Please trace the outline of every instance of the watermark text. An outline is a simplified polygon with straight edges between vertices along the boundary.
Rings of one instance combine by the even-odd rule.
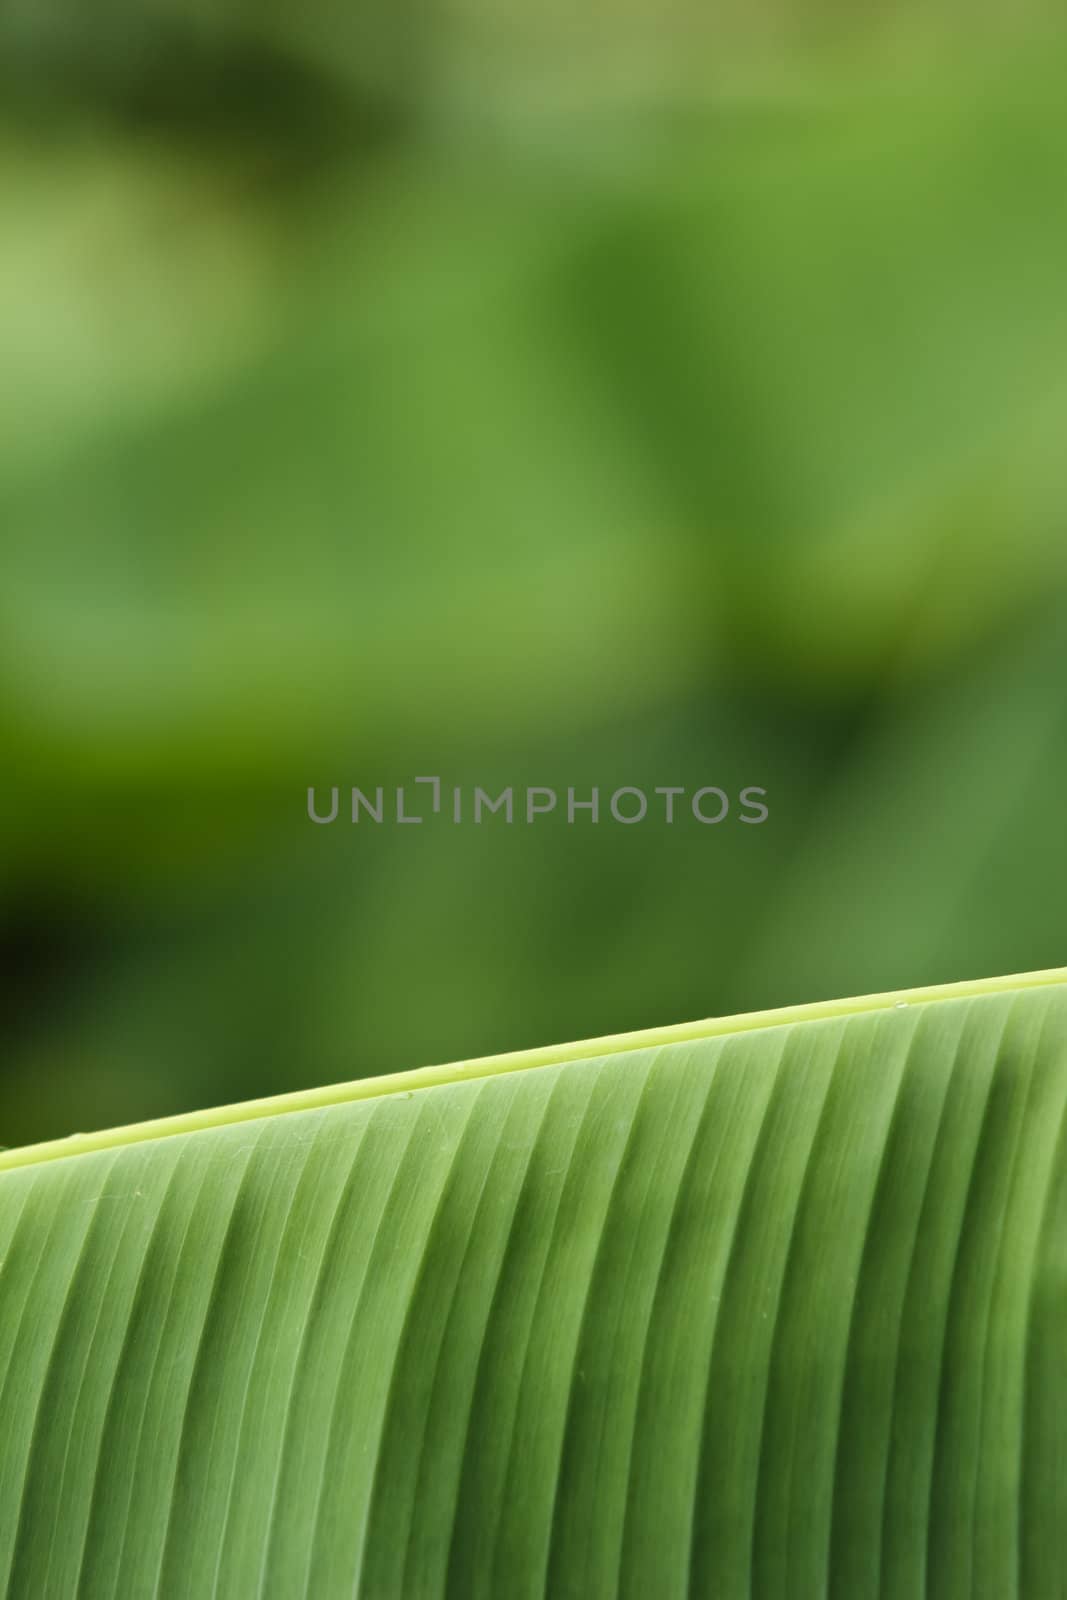
[[[729,789],[715,785],[696,786],[667,785],[644,788],[625,784],[613,790],[599,787],[506,786],[495,794],[480,786],[446,786],[439,776],[418,776],[399,786],[307,788],[307,818],[322,827],[342,820],[361,825],[419,825],[436,820],[451,825],[530,826],[551,815],[569,825],[635,826],[654,820],[670,825],[685,824],[712,827],[731,821],[752,826],[766,823],[770,814],[766,787],[755,785]]]

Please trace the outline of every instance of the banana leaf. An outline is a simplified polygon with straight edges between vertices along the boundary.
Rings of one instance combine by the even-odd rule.
[[[499,1597],[645,1597],[1055,1600],[1067,1582],[1067,972],[1050,972],[693,1024],[375,1079],[0,1154],[0,1592],[13,1597]]]

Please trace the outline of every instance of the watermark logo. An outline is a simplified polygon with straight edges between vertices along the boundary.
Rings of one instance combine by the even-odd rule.
[[[596,786],[587,789],[508,785],[495,795],[480,787],[445,786],[439,776],[419,776],[400,786],[342,789],[336,785],[322,791],[311,785],[307,791],[307,817],[321,827],[341,820],[372,825],[420,825],[435,818],[452,825],[531,825],[553,814],[570,825],[584,824],[637,825],[653,818],[672,826],[677,823],[714,827],[731,820],[748,825],[760,825],[770,818],[765,787],[749,785],[735,792],[712,784],[689,789],[679,785],[655,786],[649,789],[625,785],[610,791]]]

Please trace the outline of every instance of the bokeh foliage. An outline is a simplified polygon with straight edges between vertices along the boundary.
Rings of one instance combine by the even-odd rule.
[[[68,1],[0,9],[0,709],[4,959],[9,977],[0,1107],[4,1143],[439,1059],[774,1003],[1062,963],[1065,540],[1067,383],[1067,120],[1061,39],[1044,17],[972,20],[902,8],[859,27],[835,12],[610,10],[589,22],[549,9],[111,4],[87,10]],[[397,783],[425,771],[460,784],[767,786],[773,811],[766,827],[310,828],[303,813],[306,785]]]

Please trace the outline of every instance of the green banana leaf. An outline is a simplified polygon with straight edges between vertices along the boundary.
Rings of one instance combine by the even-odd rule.
[[[1054,972],[696,1024],[383,1078],[14,1151],[0,1156],[0,1592],[13,1597],[499,1597],[733,1597],[1054,1600],[1067,1588],[1067,972]]]

